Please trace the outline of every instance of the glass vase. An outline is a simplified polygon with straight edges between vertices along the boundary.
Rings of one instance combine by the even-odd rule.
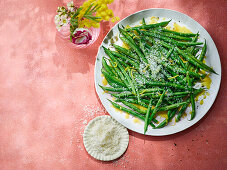
[[[67,40],[69,43],[69,44],[72,48],[81,49],[86,48],[90,46],[97,40],[100,33],[100,28],[96,28],[90,27],[92,28],[87,28],[90,32],[92,36],[92,39],[90,40],[89,41],[87,44],[83,44],[77,45],[79,44],[74,44],[74,43],[70,41],[70,26],[68,25],[64,26],[63,25],[60,31],[58,31],[58,35],[63,39]]]

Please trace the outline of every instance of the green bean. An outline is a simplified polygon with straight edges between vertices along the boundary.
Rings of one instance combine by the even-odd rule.
[[[184,113],[188,106],[191,100],[191,98],[190,98],[188,99],[187,100],[185,104],[184,104],[179,112],[177,117],[176,118],[177,123],[181,118],[183,113]],[[203,89],[199,89],[197,90],[192,94],[195,96],[199,94]]]
[[[160,63],[167,68],[167,69],[172,71],[176,73],[186,74],[185,75],[187,74],[187,71],[178,67],[172,67],[172,66],[168,64],[163,61]],[[189,74],[190,75],[197,78],[201,78],[201,75],[195,72],[189,71],[188,70]]]
[[[200,61],[203,61],[204,58],[206,53],[207,48],[206,39],[203,47],[202,50],[202,51],[199,58]]]
[[[176,114],[178,109],[174,109],[170,116],[170,120],[169,118],[170,121]]]
[[[167,43],[164,41],[159,40],[158,42],[157,40],[157,43],[165,47],[166,48],[170,49],[174,47],[168,43]]]
[[[113,56],[109,49],[108,49],[103,46],[105,52],[110,58],[110,60],[111,58],[110,63],[112,59],[113,62],[115,62],[117,66],[115,69],[123,82],[124,82],[125,85],[135,93],[135,89],[133,85],[132,87],[131,81],[122,65],[120,64],[118,59]],[[119,70],[117,68],[118,66]]]
[[[168,63],[164,60],[161,60],[161,64],[169,71],[173,73],[173,72],[178,73],[185,74],[186,76],[187,72],[185,69],[184,69],[177,67],[173,67]],[[190,71],[188,72],[189,74],[190,75],[194,77],[201,78],[201,74],[200,76],[199,74],[195,72]]]
[[[117,84],[107,77],[105,77],[105,78],[110,86],[115,88],[119,88],[119,84]],[[122,86],[121,85],[121,87],[122,87]]]
[[[120,37],[121,40],[126,43],[134,50],[135,50],[135,51],[140,58],[146,63],[148,63],[144,55],[139,48],[140,47],[138,47],[132,43],[131,44],[131,40],[130,42],[127,38],[123,37]]]
[[[165,127],[168,123],[170,119],[170,116],[173,111],[174,110],[169,110],[167,114],[168,118],[163,120],[159,125],[155,127],[155,129],[159,129]]]
[[[194,94],[192,93],[191,92],[190,98],[192,109],[191,115],[191,119],[190,120],[194,119],[196,113],[195,108]],[[188,74],[187,76],[188,85],[192,90],[192,81],[189,76]]]
[[[114,107],[118,109],[126,112],[144,121],[145,119],[145,117],[129,109],[117,104],[117,103],[114,102],[108,99],[106,100],[109,100]],[[150,124],[152,127],[156,127],[155,126],[151,121]]]
[[[169,72],[164,69],[163,68],[162,72],[167,79],[167,81],[169,81],[173,83],[173,82],[176,80],[171,77],[174,77],[170,74],[169,73]]]
[[[135,96],[129,91],[125,91],[122,93],[111,93],[111,95],[117,98],[123,98],[131,96]]]
[[[164,90],[157,103],[153,111],[152,112],[150,118],[149,116],[149,121],[147,122],[151,122],[157,112],[159,107],[161,104],[163,99],[166,92],[165,90]]]
[[[199,57],[199,61],[202,61],[203,62],[206,52],[207,48],[206,39],[203,47],[202,50],[202,51]],[[199,71],[199,67],[198,69],[197,67],[195,72],[198,72]],[[193,83],[191,84],[194,84],[195,80],[191,82]],[[201,79],[205,78],[206,74],[203,75],[205,76]]]
[[[118,92],[123,92],[129,90],[127,88],[121,87],[118,88],[106,87],[99,85],[104,91]]]
[[[105,58],[103,56],[102,61],[102,65],[104,68],[110,75],[115,76],[115,75],[111,70],[106,62]]]
[[[199,48],[195,48],[191,54],[194,56],[196,56],[196,55],[200,49]]]
[[[179,107],[187,103],[188,102],[179,102],[181,103],[176,103],[171,105],[165,106],[159,108],[158,111],[162,111],[171,110]]]
[[[146,110],[142,110],[138,108],[134,105],[126,101],[122,101],[123,104],[136,111],[139,113],[144,115],[145,113],[146,115]]]
[[[169,113],[168,111],[169,115],[169,117],[161,122],[155,129],[160,128],[162,128],[166,126],[171,119],[172,121],[172,119],[175,115],[177,111],[175,108],[173,111],[172,109]]]
[[[122,58],[118,58],[118,62],[122,65],[124,69],[131,66],[127,65],[129,64],[125,62]]]
[[[115,102],[119,102],[126,101],[130,103],[137,104],[142,106],[146,108],[147,108],[147,104],[141,101],[139,103],[138,100],[132,99],[123,99],[119,98],[115,100]]]
[[[112,67],[115,71],[119,78],[128,86],[129,86],[128,83],[129,82],[126,82],[125,78],[117,66],[116,62],[115,64],[114,61],[111,59],[109,60],[110,64],[114,67]],[[109,57],[110,55],[112,59],[113,58],[112,54],[109,52],[107,48],[103,47],[105,52]]]
[[[141,101],[147,104],[149,104],[150,100],[145,99],[141,99]]]
[[[113,65],[110,63],[112,63],[109,58],[103,57],[104,58],[106,59],[104,60],[108,60],[110,64],[109,66],[108,64],[109,68],[116,78],[117,76],[118,78],[118,75],[115,70]]]
[[[147,85],[152,86],[162,86],[167,87],[165,86],[169,87],[172,87],[180,89],[184,89],[187,88],[183,85],[178,84],[174,83],[166,82],[156,82],[155,81],[147,83]]]
[[[119,102],[126,101],[130,103],[136,104],[140,106],[142,106],[147,109],[148,107],[146,103],[142,102],[138,102],[137,100],[131,99],[116,99],[115,102]],[[158,120],[154,118],[153,119],[152,121],[155,123],[158,123]]]
[[[145,46],[142,41],[144,40],[140,39],[139,40],[139,46],[141,50],[144,54],[147,61],[146,55],[147,56],[148,55],[147,50],[146,52]]]
[[[167,123],[167,119],[164,119],[159,125],[154,128],[154,129],[158,129],[162,128],[166,126],[168,122]]]
[[[148,88],[146,89],[140,89],[139,92],[140,93],[144,94],[143,93],[158,92],[162,91],[165,89],[157,88]]]
[[[167,115],[167,119],[166,119],[168,123],[170,121],[172,113],[173,110],[168,110]]]
[[[154,24],[143,25],[129,28],[126,29],[126,31],[128,31],[136,29],[149,29],[159,27],[164,27],[168,25],[168,24],[171,20],[167,21],[166,21]]]
[[[189,120],[193,120],[195,116],[196,112],[195,107],[195,103],[194,96],[192,93],[190,96],[192,109],[191,115],[191,119]]]
[[[127,81],[129,82],[129,85],[132,90],[132,91],[135,95],[136,92],[134,84],[131,79],[130,77],[125,70],[121,65],[117,58],[115,58],[115,60],[117,63],[120,69],[125,76]]]
[[[166,56],[167,60],[169,57],[172,53],[174,49],[174,47],[172,47],[168,52]]]
[[[192,54],[195,48],[195,46],[190,46],[189,48],[188,46],[188,51]],[[195,37],[193,37],[192,42],[197,42],[199,34],[198,31]]]
[[[149,104],[146,114],[144,128],[144,134],[145,134],[148,128],[149,120],[151,110],[152,104],[152,98],[149,103]]]
[[[191,93],[192,92],[186,91],[182,92],[179,92],[171,93],[165,96],[168,98],[171,97],[177,98],[178,96],[183,97],[181,96],[185,96]],[[160,95],[153,93],[145,93],[141,95],[141,97],[148,96],[152,98],[159,98],[160,96]]]
[[[130,35],[131,34],[129,34],[124,30],[119,27],[119,26],[118,24],[118,29],[120,33],[134,45],[137,46],[133,39]]]
[[[135,95],[135,92],[133,95],[133,93],[129,91],[125,91],[122,93],[112,94],[113,96],[118,98],[122,98]],[[162,91],[165,89],[154,88],[150,88],[143,90],[139,90],[138,92],[143,94],[140,95],[144,96],[143,95],[150,92],[155,92]]]
[[[175,39],[179,40],[192,41],[192,38],[183,36],[177,35],[171,33],[161,32],[156,30],[152,30],[151,32],[160,34],[160,35]]]
[[[187,108],[189,104],[189,102],[188,102],[184,104],[180,110],[176,118],[176,122],[178,122]]]
[[[122,81],[117,78],[110,75],[103,69],[101,69],[102,74],[107,78],[105,79],[108,79],[117,84],[124,87],[127,87]]]
[[[202,69],[203,70],[209,71],[214,73],[217,74],[213,69],[205,64],[201,61],[195,58],[190,56],[190,55],[185,54],[183,51],[176,47],[176,49],[180,55],[190,62],[192,64]]]
[[[131,78],[133,86],[134,86],[137,98],[138,102],[140,102],[140,96],[139,92],[135,79],[134,79],[133,75],[131,75],[132,73],[132,71],[130,75],[130,70],[128,67],[127,71],[129,75],[130,79]]]
[[[183,47],[186,45],[187,46],[192,46],[204,44],[201,42],[182,42],[174,40],[165,36],[160,35],[159,33],[155,33],[143,31],[141,31],[143,35],[144,34],[145,35],[154,37],[170,43],[178,46]]]
[[[113,44],[113,45],[117,51],[118,51],[134,59],[139,60],[139,57],[135,54],[129,50],[120,46],[119,46],[115,44]]]
[[[183,33],[170,30],[169,30],[165,28],[160,28],[163,30],[161,31],[172,33],[176,35],[184,36],[189,37],[193,37],[197,35],[198,34],[190,33]]]
[[[139,64],[138,63],[134,61],[129,58],[125,57],[127,56],[122,55],[119,53],[115,51],[110,51],[113,55],[126,61],[127,61],[133,66],[138,69],[139,68]]]
[[[170,100],[171,100],[174,99],[172,100],[177,99],[179,100],[184,98],[188,95],[182,94],[184,95],[172,96],[167,98]]]
[[[181,64],[182,68],[186,70],[186,67],[184,63],[180,57],[181,56],[177,55],[177,53],[175,51],[174,49],[173,54],[177,60],[180,66]]]
[[[171,66],[167,63],[164,62],[166,61],[162,61],[161,64],[166,67],[165,68],[171,75],[166,74],[168,73],[164,73],[165,75],[168,79],[168,80],[173,82],[174,81],[172,77],[176,77],[176,80],[182,84],[183,84],[187,83],[180,77],[184,75],[181,75],[181,76],[176,73],[176,68],[177,70],[176,66],[175,68]],[[166,58],[165,55],[160,51],[161,56],[165,57],[167,60],[167,56]],[[179,68],[182,72],[187,72],[183,70]],[[165,71],[164,69],[163,72]],[[173,47],[172,49],[174,49]]]
[[[143,17],[142,21],[142,25],[146,25],[145,19]]]

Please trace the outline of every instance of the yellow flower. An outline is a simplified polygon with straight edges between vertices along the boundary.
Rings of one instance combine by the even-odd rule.
[[[108,9],[107,5],[106,4],[102,4],[98,10],[99,11],[104,11]]]
[[[78,21],[78,26],[81,28],[86,27],[91,28],[89,27],[93,27],[97,28],[100,27],[100,23],[103,20],[109,21],[111,19],[112,22],[119,20],[119,17],[114,17],[113,11],[112,10],[108,8],[107,4],[111,4],[114,0],[87,0],[81,5],[81,9],[82,8],[77,17]],[[100,17],[100,19],[96,22],[92,20],[86,19],[85,20],[84,15],[86,11],[91,4],[92,4],[93,7],[97,5],[98,5],[99,8],[97,9],[96,13],[93,13],[93,16]]]
[[[100,23],[96,23],[92,26],[95,28],[99,28],[100,27]]]
[[[78,26],[79,28],[83,28],[84,26],[84,22],[80,20],[78,22]]]
[[[115,18],[112,18],[111,21],[112,22],[114,23],[116,21]]]
[[[109,21],[110,18],[107,14],[107,17],[106,15],[104,19],[107,21]]]
[[[115,1],[113,0],[108,0],[108,4],[110,4]]]
[[[111,18],[115,15],[113,15],[113,11],[110,9],[108,9],[107,12],[107,13]]]
[[[117,17],[113,17],[111,20],[111,22],[115,23],[114,22],[119,20],[121,18]]]
[[[108,14],[104,11],[99,14],[103,17],[104,17]]]

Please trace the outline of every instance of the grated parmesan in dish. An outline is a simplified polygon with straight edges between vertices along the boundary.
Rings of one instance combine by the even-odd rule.
[[[127,149],[129,136],[127,130],[121,125],[109,116],[101,116],[92,120],[88,125],[85,130],[84,135],[84,144],[86,149],[90,155],[97,159],[106,161],[115,159],[121,156],[125,151]]]

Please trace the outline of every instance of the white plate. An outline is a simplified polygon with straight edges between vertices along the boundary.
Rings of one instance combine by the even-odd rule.
[[[181,25],[185,26],[195,33],[199,31],[200,35],[199,40],[203,42],[205,37],[207,44],[207,50],[206,57],[207,55],[206,63],[211,66],[219,75],[211,74],[212,83],[208,91],[210,94],[204,101],[204,105],[200,105],[196,102],[196,106],[199,106],[196,111],[196,116],[192,121],[188,121],[189,117],[186,117],[182,119],[173,126],[171,124],[161,129],[152,129],[152,127],[148,127],[147,135],[160,136],[168,135],[176,133],[186,129],[193,125],[201,119],[208,111],[211,107],[214,102],[216,97],[219,90],[221,79],[221,65],[219,55],[216,47],[211,37],[205,29],[197,22],[188,16],[179,12],[167,9],[149,9],[140,11],[129,16],[120,21],[119,24],[124,26],[128,25],[132,26],[139,25],[142,18],[148,19],[153,16],[163,18],[159,20],[160,23],[163,19],[167,20],[172,19],[170,24],[176,22]],[[134,123],[132,116],[128,119],[125,118],[125,115],[113,108],[111,104],[107,99],[111,99],[111,95],[102,92],[104,91],[98,86],[98,84],[102,85],[102,81],[103,77],[101,77],[102,57],[106,55],[101,47],[102,45],[108,47],[110,43],[110,39],[114,36],[119,34],[116,24],[109,32],[104,39],[99,49],[95,65],[95,85],[97,93],[103,105],[110,115],[123,125],[133,131],[143,134],[144,130],[144,124],[141,120],[141,123]],[[119,40],[118,44],[122,44]]]

